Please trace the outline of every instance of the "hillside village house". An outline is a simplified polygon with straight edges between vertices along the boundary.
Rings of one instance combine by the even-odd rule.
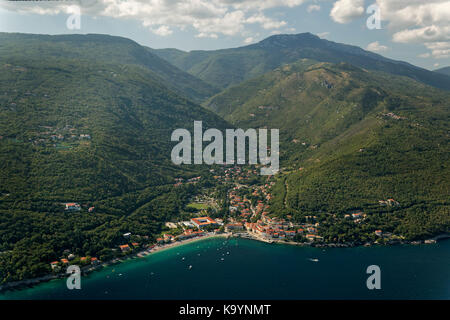
[[[81,206],[77,203],[66,203],[65,206],[65,210],[70,211],[79,211],[81,210]]]
[[[182,240],[191,238],[196,237],[202,236],[204,235],[204,231],[198,230],[200,231],[194,231],[191,229],[186,229],[183,234],[181,234],[176,237],[177,240]]]
[[[121,245],[119,246],[122,252],[127,252],[131,250],[131,249],[128,244],[124,245]]]
[[[226,225],[225,226],[225,230],[226,232],[235,231],[240,231],[244,229],[244,227],[242,223],[230,223]]]
[[[192,218],[191,221],[197,228],[201,229],[207,226],[217,226],[218,224],[216,221],[209,217],[201,217],[197,218]]]

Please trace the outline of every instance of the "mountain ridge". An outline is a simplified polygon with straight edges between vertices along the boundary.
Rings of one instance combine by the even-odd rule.
[[[163,81],[168,88],[191,99],[195,102],[200,102],[213,94],[218,92],[217,89],[192,75],[183,71],[154,54],[133,40],[123,37],[100,34],[91,34],[81,35],[77,34],[65,35],[39,35],[19,33],[0,33],[0,50],[5,57],[9,52],[13,52],[16,57],[23,57],[44,52],[49,57],[63,57],[75,59],[81,58],[104,63],[116,63],[122,65],[128,64],[137,65],[153,72],[158,81]],[[20,51],[15,50],[15,46],[20,47]]]
[[[291,63],[302,58],[313,59],[323,62],[330,62],[334,63],[347,62],[356,66],[372,70],[383,71],[394,74],[407,76],[427,84],[450,91],[450,77],[418,67],[406,62],[389,59],[356,46],[338,43],[323,39],[310,33],[273,35],[257,43],[235,48],[215,50],[199,50],[186,52],[176,49],[152,49],[153,52],[181,69],[222,88],[226,88],[267,72],[286,63]]]

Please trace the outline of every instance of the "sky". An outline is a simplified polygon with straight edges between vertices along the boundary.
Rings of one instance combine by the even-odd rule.
[[[0,32],[13,32],[47,34],[77,34],[97,33],[115,35],[130,38],[139,43],[154,48],[177,48],[183,50],[210,50],[242,46],[260,41],[274,34],[291,34],[310,32],[328,40],[355,45],[393,59],[405,61],[432,70],[450,65],[450,0],[95,0],[51,1],[12,1],[0,0]]]

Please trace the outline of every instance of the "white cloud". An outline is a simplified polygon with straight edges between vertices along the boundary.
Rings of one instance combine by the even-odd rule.
[[[321,38],[323,38],[327,37],[330,33],[331,32],[324,32],[316,34]]]
[[[309,0],[223,0],[219,2],[222,2],[231,5],[233,8],[243,10],[262,10],[279,7],[288,7],[290,8],[298,6]]]
[[[334,4],[332,9],[330,13],[331,18],[336,22],[341,23],[347,23],[351,21],[356,18],[361,17],[364,13],[365,10],[364,5],[364,0],[337,0]]]
[[[314,11],[320,11],[321,8],[320,5],[315,5],[316,4],[312,5],[309,5],[307,9],[307,12],[310,13]]]
[[[161,36],[167,36],[172,34],[173,32],[168,26],[162,25],[156,28],[150,28],[151,31],[155,34]],[[144,24],[145,26],[145,23]]]
[[[277,21],[267,17],[261,13],[252,16],[247,19],[246,22],[247,23],[251,24],[258,23],[265,29],[269,30],[270,29],[278,29],[286,25],[286,21]]]
[[[388,47],[380,44],[378,41],[376,41],[369,44],[366,49],[370,51],[377,52],[382,52],[388,50]]]
[[[245,44],[249,44],[254,42],[254,39],[251,37],[249,37],[245,39],[244,42]]]
[[[375,0],[380,9],[380,15],[383,22],[383,26],[387,26],[388,31],[392,34],[392,39],[394,42],[407,44],[412,43],[424,44],[430,51],[427,57],[439,58],[449,58],[450,40],[450,0]],[[365,15],[364,0],[336,0],[330,14],[333,20],[339,23],[347,23],[354,19]],[[439,48],[436,47],[435,43],[439,43]],[[420,57],[426,57],[423,53]]]
[[[429,0],[425,1],[411,0],[399,0],[395,1],[389,0],[376,0],[380,7],[382,19],[389,21],[388,27],[393,34],[392,41],[400,43],[423,43],[430,51],[427,56],[438,59],[450,58],[450,0]],[[427,57],[423,53],[420,57]]]
[[[133,19],[139,21],[152,32],[161,36],[171,35],[175,29],[184,30],[191,27],[197,31],[197,37],[203,37],[216,38],[220,35],[233,35],[245,33],[248,24],[255,24],[266,30],[276,30],[288,24],[284,21],[280,21],[267,16],[263,10],[280,7],[296,7],[309,0],[186,0],[81,0],[82,13],[94,16],[100,16],[124,19]],[[35,13],[45,15],[50,14],[67,13],[67,7],[74,2],[62,2],[30,1],[24,2],[0,1],[0,6],[4,8],[22,13]]]
[[[420,43],[434,41],[450,41],[450,26],[444,26],[440,27],[435,25],[431,25],[426,27],[402,30],[393,34],[393,41],[401,43]]]
[[[194,37],[199,38],[206,38],[217,39],[218,37],[218,35],[214,33],[202,33],[202,32],[198,34]]]
[[[425,46],[431,51],[430,55],[434,58],[439,59],[450,58],[450,41],[444,42],[446,41],[441,41],[443,42],[429,42],[425,43]]]

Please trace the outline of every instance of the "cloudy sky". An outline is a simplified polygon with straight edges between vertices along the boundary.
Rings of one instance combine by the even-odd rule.
[[[204,49],[215,49],[240,46],[257,42],[273,34],[311,32],[329,40],[356,45],[394,59],[403,60],[428,69],[434,69],[450,65],[450,0],[84,0],[64,1],[12,1],[0,0],[0,32],[20,32],[50,34],[87,33],[102,33],[128,37],[142,44],[155,48],[175,47],[183,50]],[[379,29],[375,28],[377,12],[379,12],[380,21]],[[78,26],[77,12],[81,13]]]

